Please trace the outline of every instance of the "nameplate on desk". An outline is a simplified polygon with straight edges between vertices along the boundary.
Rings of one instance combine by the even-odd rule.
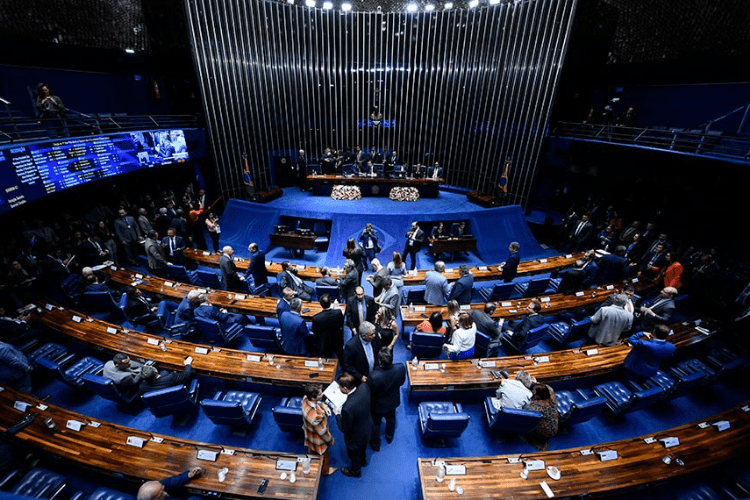
[[[209,350],[207,348],[201,347],[196,347],[195,349],[195,353],[200,354],[208,354]]]
[[[144,277],[144,275],[136,273],[135,275],[134,275],[136,279],[143,279]]]
[[[540,300],[541,303],[545,303],[550,302],[550,298],[548,297],[541,297]]]
[[[516,309],[509,309],[508,313],[514,314],[518,312],[518,310]]]
[[[570,259],[574,257],[573,256],[572,254],[566,254],[565,257],[566,259]]]
[[[163,282],[164,286],[169,287],[173,287],[174,285],[174,283],[167,281]]]
[[[318,368],[318,363],[317,361],[307,360],[304,362],[304,366],[310,368]]]
[[[142,438],[134,436],[129,436],[126,441],[127,444],[138,448],[142,448],[145,444],[146,440]]]
[[[45,309],[49,311],[51,311],[55,308],[54,307],[53,305],[48,303],[48,304],[45,305]]]
[[[291,471],[295,471],[297,468],[297,462],[295,458],[295,460],[289,459],[277,459],[276,464],[276,469],[278,470]]]
[[[488,368],[495,367],[496,365],[496,361],[484,361],[480,360],[478,363],[479,366],[483,368]]]
[[[37,404],[36,408],[42,411],[44,411],[48,409],[48,406],[42,403],[38,403],[40,404]]]
[[[206,450],[198,450],[197,455],[197,459],[211,461],[216,461],[218,454],[216,451]]]
[[[512,306],[512,302],[501,302],[501,307],[510,307]]]
[[[708,330],[704,328],[696,326],[695,329],[705,335],[709,335],[711,332]]]
[[[467,304],[466,305],[462,305],[460,306],[460,310],[464,310],[463,311],[467,310],[471,310],[471,306]]]
[[[525,467],[528,471],[541,470],[545,469],[545,464],[544,460],[528,460],[523,463],[525,463]]]
[[[584,292],[583,291],[579,291],[575,293],[576,298],[577,297],[581,297],[584,296]]]
[[[72,318],[72,321],[78,323],[80,323],[82,320],[83,319],[79,316],[74,315]]]
[[[150,345],[158,346],[159,344],[159,340],[151,338],[149,338],[148,340],[147,338],[147,343]]]
[[[210,254],[211,253],[207,251],[203,251],[202,254],[204,256],[209,256]]]
[[[647,444],[652,444],[658,441],[653,437],[646,437],[648,438],[644,438],[644,443]]]
[[[109,267],[111,268],[110,269],[113,271],[117,271],[118,269],[118,267],[113,265]]]
[[[741,408],[743,412],[750,412],[750,405],[746,405]]]
[[[618,452],[615,450],[607,450],[605,451],[600,451],[596,452],[602,462],[613,460],[616,460],[618,457]]]
[[[150,440],[150,441],[158,444],[163,443],[164,439],[162,437],[156,436],[152,436]]]
[[[711,424],[707,423],[709,422],[702,422],[698,424],[698,426],[699,428],[704,429],[710,427]]]
[[[425,363],[424,365],[424,369],[427,370],[438,370],[439,368],[439,364],[437,363]]]
[[[444,269],[446,270],[444,271],[446,274],[450,274],[454,273],[455,270],[452,268],[448,269]]]
[[[299,264],[297,266],[296,264],[296,268],[299,270],[303,270],[307,268],[306,267],[308,266]]]
[[[260,362],[262,358],[258,355],[247,355],[246,358],[247,361],[256,362]]]
[[[582,456],[592,455],[593,453],[594,452],[590,449],[584,449],[579,451]]]
[[[712,425],[716,427],[717,431],[719,431],[720,432],[730,428],[730,424],[728,420],[723,420],[713,423]]]
[[[513,464],[520,463],[521,461],[521,459],[517,457],[509,457],[508,456],[507,461],[509,464]]]
[[[585,351],[586,355],[589,356],[597,355],[598,353],[598,349],[590,349]]]
[[[82,422],[75,420],[68,420],[66,424],[67,428],[77,432],[79,432],[81,429],[85,424]]]
[[[466,475],[466,466],[464,465],[446,465],[446,475]]]
[[[233,449],[226,449],[222,448],[221,453],[223,455],[227,455],[231,456],[235,454],[235,450]]]
[[[99,428],[101,425],[101,423],[96,421],[90,421],[88,425],[93,428]]]
[[[680,438],[674,437],[668,437],[666,438],[662,438],[658,440],[665,446],[663,447],[667,448],[667,449],[678,445],[680,444],[679,439]]]
[[[27,409],[31,406],[29,403],[18,401],[17,400],[14,404],[14,408],[22,412],[26,412]]]
[[[542,263],[543,264],[548,262],[548,259],[544,258],[543,259],[539,259],[539,263]]]
[[[115,335],[113,334],[117,334],[117,329],[112,327],[107,327],[106,332]]]
[[[542,489],[547,496],[548,498],[552,498],[555,496],[548,484],[547,485],[546,481],[541,481],[543,482],[539,483]]]
[[[535,357],[534,360],[535,363],[546,363],[550,361],[550,360],[549,356],[538,356],[540,357]]]
[[[477,268],[479,271],[486,272],[488,271],[488,267],[486,266],[480,266]]]
[[[202,294],[204,294],[208,293],[207,289],[204,289],[200,288],[199,290],[198,288],[198,292]]]
[[[235,294],[235,299],[239,301],[241,300],[245,300],[246,298],[246,296],[245,295]]]
[[[639,279],[638,278],[634,278],[630,281],[633,283],[638,283],[639,281]]]
[[[414,306],[414,311],[417,312],[424,312],[426,311],[426,307],[424,306]]]

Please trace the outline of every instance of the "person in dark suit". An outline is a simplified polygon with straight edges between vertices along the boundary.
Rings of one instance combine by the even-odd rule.
[[[200,298],[201,292],[197,290],[191,290],[181,302],[178,307],[175,314],[175,324],[185,324],[189,328],[195,327],[195,315],[194,313],[200,302]]]
[[[372,269],[375,273],[366,277],[367,281],[369,281],[373,288],[373,297],[379,296],[382,292],[383,285],[385,280],[389,275],[388,269],[382,265],[378,258],[374,258],[371,262]]]
[[[167,497],[174,498],[179,498],[180,488],[186,484],[192,479],[200,476],[205,471],[199,467],[193,467],[193,468],[180,474],[158,481],[148,481],[142,484],[139,489],[137,495],[137,500],[162,500]]]
[[[367,384],[357,384],[354,375],[347,373],[343,373],[336,379],[341,391],[348,396],[346,401],[337,412],[337,420],[338,426],[344,436],[348,456],[350,460],[350,467],[341,467],[341,472],[348,477],[361,477],[361,467],[366,464],[366,448],[372,433],[373,424],[371,414],[371,406],[370,389]]]
[[[312,331],[317,343],[318,355],[329,358],[335,353],[337,358],[342,366],[342,372],[347,370],[343,367],[344,357],[344,353],[343,349],[344,345],[344,315],[339,307],[331,307],[331,302],[329,294],[324,294],[320,297],[319,302],[323,310],[312,317]]]
[[[673,287],[665,287],[654,300],[646,302],[637,309],[636,316],[639,320],[641,330],[646,331],[652,331],[657,324],[669,324],[673,313],[676,307],[674,302],[674,298],[679,292]]]
[[[595,250],[592,249],[585,251],[583,259],[584,263],[583,269],[585,274],[585,278],[582,284],[583,288],[589,288],[595,284],[596,277],[598,274],[598,265],[595,259],[596,255]]]
[[[448,300],[456,300],[461,305],[471,304],[473,288],[473,276],[471,275],[469,266],[463,263],[459,268],[460,277],[452,286]]]
[[[151,365],[145,365],[141,370],[141,392],[147,392],[182,385],[189,383],[193,376],[192,365],[193,358],[189,355],[184,361],[184,367],[182,372],[160,371]]]
[[[186,247],[184,238],[178,235],[175,228],[171,227],[167,229],[167,236],[163,237],[161,242],[167,256],[170,261],[178,265],[184,265],[184,257],[183,252]]]
[[[621,245],[616,247],[614,252],[603,256],[598,261],[598,272],[594,282],[599,284],[616,282],[621,280],[626,276],[628,269],[628,262],[625,256],[626,246]]]
[[[221,256],[219,262],[221,273],[221,278],[222,284],[226,290],[243,292],[247,290],[244,280],[244,276],[239,274],[233,258],[233,248],[227,245],[223,247]]]
[[[590,243],[589,241],[593,232],[593,226],[591,222],[590,223],[588,214],[583,214],[577,224],[574,225],[569,237],[569,247],[575,252],[579,251]]]
[[[563,294],[572,294],[581,289],[583,283],[586,278],[586,274],[583,268],[585,263],[581,258],[575,261],[573,268],[563,270],[558,274],[561,278],[557,291]]]
[[[250,253],[250,262],[245,277],[252,276],[253,282],[256,287],[263,284],[268,283],[268,276],[265,261],[265,253],[259,249],[257,243],[253,242],[248,246],[248,250]]]
[[[314,350],[313,342],[314,338],[309,330],[305,321],[300,314],[302,306],[302,301],[298,298],[293,298],[290,303],[290,311],[283,314],[279,320],[282,338],[282,347],[285,353],[293,355],[304,356],[308,356],[312,354]]]
[[[220,308],[210,303],[206,294],[201,294],[199,297],[199,304],[194,311],[194,316],[217,321],[217,322],[226,327],[236,324],[241,324],[243,325],[248,323],[247,317],[241,314],[233,313],[229,313],[226,309]]]
[[[359,272],[356,268],[354,261],[350,259],[346,259],[343,268],[345,273],[344,277],[340,280],[339,287],[339,294],[343,302],[348,302],[350,298],[355,295],[355,289],[360,285]]]
[[[421,249],[424,239],[424,231],[419,226],[417,221],[413,221],[410,229],[406,234],[407,241],[406,241],[403,254],[403,259],[405,263],[407,258],[411,254],[412,260],[411,270],[416,268],[416,255]]]
[[[514,340],[520,343],[524,341],[530,330],[544,324],[544,318],[539,313],[541,309],[540,303],[532,300],[527,307],[528,314],[518,321],[503,330],[513,336]]]
[[[97,266],[108,260],[112,260],[112,256],[108,248],[93,234],[87,234],[87,239],[80,245],[80,252],[82,264],[88,266]]]
[[[503,280],[506,283],[512,282],[515,277],[517,276],[518,266],[520,262],[520,255],[519,251],[520,247],[519,243],[514,241],[510,243],[508,250],[510,252],[504,263],[500,266],[502,270]]]
[[[355,379],[357,384],[368,382],[368,377],[378,362],[377,356],[380,346],[376,333],[376,329],[373,323],[366,321],[360,325],[356,335],[353,335],[344,348],[344,359],[347,370]]]
[[[385,418],[385,438],[387,443],[391,443],[394,437],[396,422],[396,409],[400,404],[400,389],[406,378],[406,367],[401,363],[393,365],[393,355],[392,350],[383,346],[378,353],[379,366],[372,371],[370,381],[372,404],[373,431],[370,442],[373,451],[379,451],[381,443],[380,438],[380,426],[383,418]]]
[[[155,314],[157,307],[148,302],[139,289],[131,286],[127,288],[126,293],[127,297],[126,302],[126,312],[133,322],[138,325],[147,324],[156,318]]]
[[[363,321],[373,322],[378,308],[374,301],[374,298],[365,294],[364,289],[359,285],[355,290],[355,296],[347,301],[346,314],[346,325],[350,328],[353,333],[357,332],[360,325]]]
[[[315,282],[316,287],[319,286],[334,286],[339,287],[339,281],[329,275],[330,271],[329,268],[324,266],[320,269],[321,277],[316,279]],[[342,302],[346,302],[344,299]]]
[[[121,207],[118,212],[120,217],[114,220],[114,225],[115,233],[120,243],[125,251],[126,260],[126,264],[131,265],[137,265],[137,256],[139,251],[138,242],[143,239],[138,225],[135,219],[131,216],[127,215],[127,211]]]
[[[472,309],[469,313],[473,319],[477,327],[477,331],[484,333],[490,337],[491,343],[498,344],[502,332],[496,321],[492,318],[492,314],[495,312],[497,305],[493,302],[487,302],[485,305],[483,310],[476,309]]]
[[[282,298],[277,302],[276,313],[277,319],[280,320],[282,314],[291,310],[290,304],[294,296],[294,292],[289,288],[283,288],[282,291]]]
[[[166,276],[167,267],[171,262],[168,261],[165,251],[158,238],[158,233],[151,229],[145,242],[145,252],[148,259],[148,264],[155,275],[163,277]]]
[[[641,261],[641,266],[639,271],[639,275],[642,274],[650,278],[652,278],[659,274],[659,271],[667,265],[665,246],[662,244],[656,244],[654,250],[645,254]]]
[[[669,328],[665,325],[659,324],[655,326],[650,334],[646,332],[639,332],[628,338],[628,342],[632,347],[624,361],[624,367],[627,378],[634,379],[640,379],[650,377],[656,374],[661,363],[671,358],[674,354],[676,349],[674,345],[666,340],[669,334]]]
[[[295,296],[305,301],[310,301],[314,293],[314,289],[305,283],[302,279],[297,276],[297,269],[288,261],[284,261],[282,264],[282,272],[276,277],[280,288],[289,288],[294,291]]]

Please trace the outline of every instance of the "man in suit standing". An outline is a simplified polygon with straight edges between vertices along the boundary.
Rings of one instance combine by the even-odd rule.
[[[575,261],[573,268],[563,270],[558,274],[561,278],[557,291],[563,294],[572,294],[581,288],[583,283],[586,278],[584,267],[585,262],[581,259]]]
[[[397,314],[398,305],[400,297],[397,287],[393,286],[391,278],[386,278],[384,282],[383,289],[380,295],[375,300],[376,305],[381,305],[391,309],[395,317]]]
[[[411,269],[416,269],[416,255],[421,249],[424,239],[424,232],[419,226],[417,221],[413,221],[410,229],[406,234],[407,241],[406,241],[403,254],[403,259],[405,264],[408,256],[411,255],[412,261]]]
[[[448,300],[457,300],[460,305],[465,305],[471,303],[473,288],[473,276],[471,275],[469,266],[465,264],[461,264],[459,268],[460,277],[453,285]]]
[[[671,358],[674,354],[676,349],[674,345],[666,340],[669,334],[669,328],[664,324],[655,325],[651,333],[643,332],[639,332],[628,338],[628,342],[632,347],[624,362],[626,377],[633,379],[638,379],[650,377],[656,374],[661,363]]]
[[[289,288],[283,288],[281,294],[282,296],[277,303],[276,312],[277,319],[280,320],[282,316],[282,314],[291,310],[290,304],[294,296],[294,292]]]
[[[426,303],[434,305],[444,305],[448,296],[449,287],[447,278],[443,274],[445,270],[445,263],[442,261],[435,261],[434,270],[427,272],[424,280],[425,292],[424,296]]]
[[[617,282],[621,280],[626,276],[628,268],[628,260],[624,257],[626,250],[626,246],[620,245],[615,248],[614,252],[601,257],[598,262],[598,272],[594,282],[600,284]]]
[[[377,356],[380,346],[376,334],[375,327],[372,323],[365,321],[360,325],[356,335],[353,334],[352,338],[348,341],[344,348],[344,358],[347,371],[354,377],[357,384],[363,384],[368,381],[368,377],[378,362]]]
[[[497,305],[493,302],[487,302],[485,305],[483,310],[473,309],[469,313],[477,327],[477,331],[485,334],[490,337],[490,348],[498,346],[500,342],[501,330],[496,321],[492,318],[492,314],[495,312]]]
[[[378,353],[379,366],[372,371],[370,379],[372,406],[373,431],[370,444],[374,451],[379,451],[381,443],[380,438],[380,427],[382,419],[385,418],[385,438],[387,443],[391,443],[394,437],[396,421],[396,409],[400,404],[400,389],[406,378],[406,370],[403,363],[393,364],[393,351],[387,347],[382,347]]]
[[[344,357],[343,351],[344,343],[344,315],[339,307],[331,307],[331,302],[329,294],[323,294],[320,298],[319,302],[323,310],[312,317],[312,331],[314,336],[317,341],[318,355],[329,358],[335,353],[337,358],[342,366],[342,372],[347,370],[343,367]]]
[[[350,463],[350,467],[342,467],[341,471],[345,476],[357,478],[361,477],[361,467],[366,464],[366,448],[371,436],[373,424],[370,410],[371,406],[370,389],[367,384],[358,384],[354,376],[348,373],[342,373],[337,380],[341,392],[347,395],[347,400],[337,412],[337,424],[343,434]]]
[[[640,320],[640,328],[644,331],[652,331],[657,324],[669,324],[673,313],[676,307],[674,302],[674,298],[678,293],[677,289],[673,287],[665,287],[653,301],[649,301],[639,307],[635,314]]]
[[[518,266],[520,262],[520,255],[519,251],[520,247],[519,243],[514,241],[509,244],[509,254],[504,263],[500,266],[502,270],[503,280],[506,283],[510,283],[517,276]]]
[[[347,301],[346,314],[346,323],[355,335],[361,323],[365,321],[373,322],[377,310],[377,306],[374,301],[374,298],[365,294],[364,289],[359,285],[355,290],[355,296]]]
[[[369,281],[373,288],[373,297],[379,296],[382,292],[383,284],[385,280],[389,276],[387,268],[381,264],[378,258],[373,258],[371,264],[374,274],[368,275],[366,279]]]
[[[633,315],[624,309],[628,299],[626,295],[622,294],[617,294],[613,299],[613,304],[605,307],[601,307],[591,318],[591,326],[588,333],[589,337],[599,344],[611,346],[617,342],[622,332],[629,330],[632,325]]]
[[[305,320],[301,317],[300,313],[302,306],[302,301],[298,298],[293,298],[290,304],[290,311],[283,314],[279,320],[282,338],[282,347],[285,353],[292,355],[304,356],[308,356],[312,354],[313,348],[312,343],[314,339],[306,324]]]
[[[575,253],[589,244],[589,241],[593,231],[593,226],[589,220],[588,214],[583,214],[579,222],[575,224],[569,238],[569,246]]]
[[[247,290],[244,281],[244,276],[239,274],[233,258],[233,248],[227,245],[223,247],[219,263],[220,267],[222,284],[226,290],[243,292]]]
[[[343,268],[345,275],[340,281],[339,286],[339,294],[343,302],[348,302],[350,298],[355,295],[355,290],[359,285],[359,274],[355,266],[354,260],[346,259]]]
[[[268,283],[267,272],[265,261],[265,253],[259,249],[257,243],[253,242],[248,246],[248,250],[251,254],[248,268],[245,276],[252,276],[253,282],[256,287],[263,284]]]
[[[167,259],[164,249],[159,241],[157,232],[151,229],[145,242],[145,252],[147,256],[149,266],[155,275],[163,277],[166,276],[167,267],[170,263]]]
[[[167,231],[167,235],[162,240],[162,245],[165,250],[169,260],[179,265],[183,265],[184,261],[183,251],[186,247],[183,237],[177,235],[175,228],[170,227]]]
[[[125,251],[126,259],[128,265],[137,265],[137,255],[139,252],[138,242],[143,239],[138,225],[135,219],[131,216],[127,215],[127,211],[121,207],[118,212],[119,218],[115,219],[114,224],[115,233],[120,243]]]

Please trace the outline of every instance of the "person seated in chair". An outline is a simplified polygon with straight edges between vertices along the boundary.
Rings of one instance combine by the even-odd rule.
[[[194,316],[217,321],[219,323],[223,326],[226,327],[236,324],[244,325],[248,323],[247,317],[241,314],[234,313],[230,313],[224,308],[220,308],[214,305],[209,302],[207,294],[201,293],[198,299],[198,305],[194,310]]]
[[[321,277],[316,279],[315,283],[316,287],[319,286],[334,286],[339,287],[339,281],[329,275],[329,268],[324,266],[320,269]]]
[[[314,293],[314,289],[305,283],[302,279],[297,276],[297,268],[288,261],[284,261],[282,264],[282,271],[277,277],[277,281],[280,288],[289,288],[294,292],[294,296],[306,301],[310,301]]]
[[[193,358],[189,356],[183,360],[184,367],[182,372],[159,371],[154,366],[150,365],[143,366],[141,370],[141,391],[146,392],[158,390],[180,385],[187,385],[191,380],[193,376],[192,365]]]
[[[452,360],[471,358],[474,354],[474,348],[476,337],[476,326],[471,316],[466,312],[461,312],[458,317],[458,328],[452,334],[450,343],[443,344],[443,348]]]
[[[137,361],[133,361],[127,354],[121,353],[116,353],[111,360],[106,362],[103,369],[102,376],[111,379],[121,392],[125,394],[133,395],[140,390],[140,386],[142,379],[141,372],[143,365]]]
[[[156,314],[157,306],[152,305],[142,294],[141,290],[132,286],[127,288],[126,292],[127,298],[126,307],[126,313],[128,317],[133,318],[132,321],[137,325],[145,325],[157,319]]]
[[[541,309],[540,303],[536,301],[531,301],[527,307],[528,314],[524,316],[521,320],[514,322],[503,330],[513,337],[514,342],[519,343],[523,342],[527,336],[530,330],[544,324],[544,319],[539,313]]]
[[[536,379],[524,371],[518,371],[515,375],[513,379],[509,378],[502,379],[500,385],[496,391],[497,407],[508,408],[521,409],[530,402],[532,395],[531,388]]]

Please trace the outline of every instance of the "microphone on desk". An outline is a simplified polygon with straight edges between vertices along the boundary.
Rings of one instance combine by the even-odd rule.
[[[9,436],[13,436],[26,427],[32,423],[37,417],[39,413],[32,413],[34,414],[29,414],[25,416],[17,423],[5,431],[5,434]]]

